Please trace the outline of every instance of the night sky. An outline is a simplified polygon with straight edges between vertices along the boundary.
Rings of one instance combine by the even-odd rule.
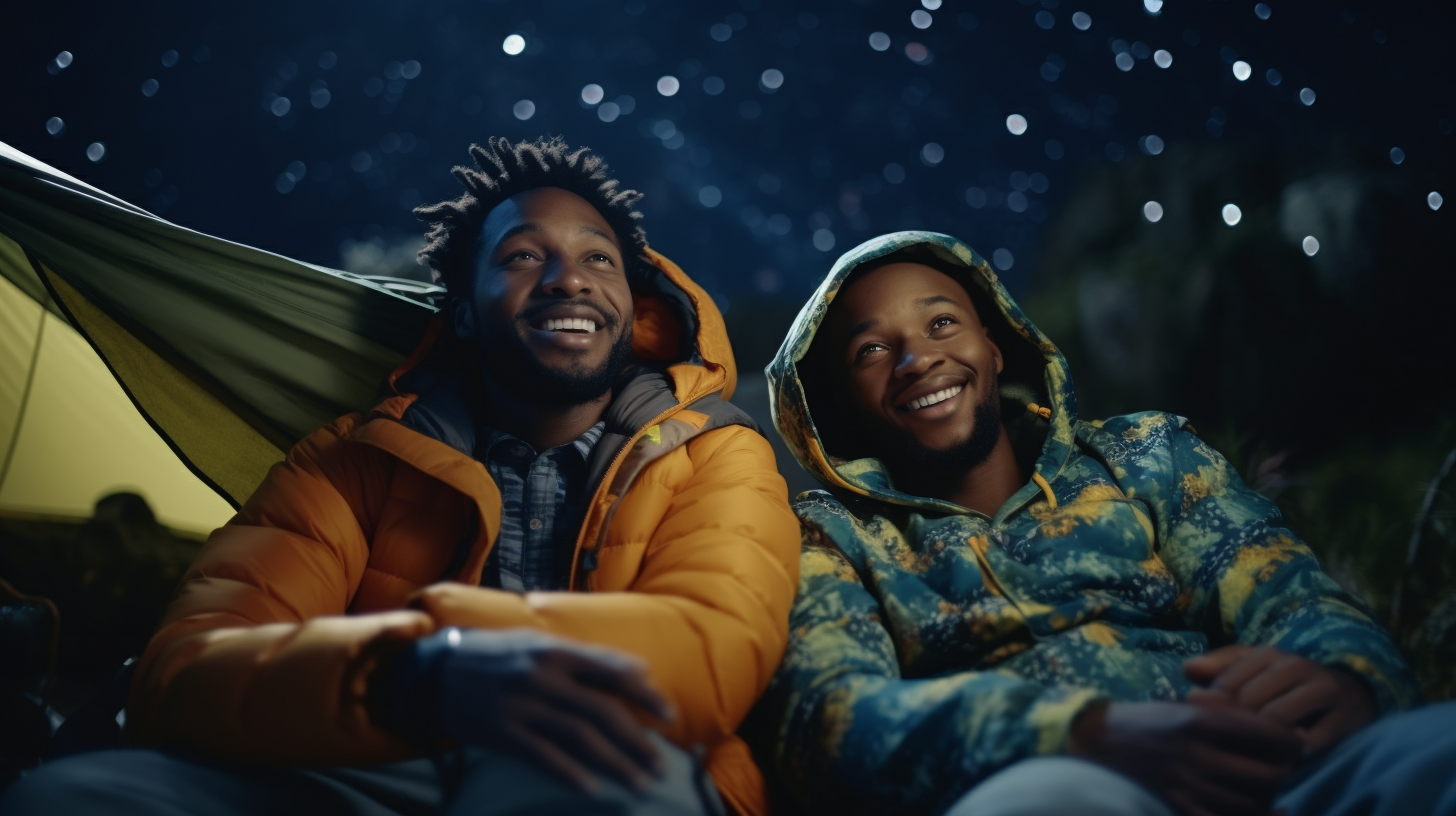
[[[1151,161],[1181,142],[1295,145],[1337,134],[1389,158],[1430,207],[1450,194],[1453,135],[1452,30],[1446,4],[1233,0],[818,2],[408,2],[287,3],[265,0],[243,4],[35,4],[9,12],[0,37],[0,74],[7,90],[0,140],[179,224],[308,261],[364,272],[406,274],[421,225],[409,209],[459,192],[448,171],[473,140],[558,134],[601,151],[625,184],[643,190],[648,240],[705,285],[723,305],[769,300],[795,307],[841,251],[879,232],[918,227],[954,233],[993,260],[1016,295],[1036,283],[1041,238],[1079,178],[1108,163]]]

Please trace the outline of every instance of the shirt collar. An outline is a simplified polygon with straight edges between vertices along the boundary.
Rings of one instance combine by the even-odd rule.
[[[539,455],[530,444],[514,436],[489,426],[482,426],[484,439],[480,449],[484,455],[478,458],[486,459],[495,454],[498,445],[513,443],[521,445],[530,452],[533,459]],[[577,438],[550,450],[570,449],[576,451],[584,462],[588,460],[595,446],[600,440],[605,430],[606,422],[602,419]]]

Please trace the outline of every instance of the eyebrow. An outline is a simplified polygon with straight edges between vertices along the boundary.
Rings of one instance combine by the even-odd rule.
[[[942,303],[964,308],[961,304],[946,295],[932,295],[915,301],[915,305],[921,309]],[[870,330],[879,324],[879,320],[872,318],[852,327],[847,334],[846,342],[852,341],[857,336]]]
[[[540,232],[541,228],[537,224],[530,222],[526,222],[517,225],[505,231],[494,243],[497,247],[511,238],[524,233],[531,233]],[[614,247],[621,249],[615,237],[594,227],[588,225],[580,228],[577,234],[588,234],[598,236],[611,242]]]

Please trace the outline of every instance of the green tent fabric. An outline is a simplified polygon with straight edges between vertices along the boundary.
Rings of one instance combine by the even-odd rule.
[[[25,395],[15,396],[19,371],[31,372],[41,363],[40,344],[23,339],[47,324],[17,305],[20,294],[61,319],[88,341],[140,414],[193,473],[235,507],[245,500],[292,443],[328,420],[373,403],[384,378],[414,346],[434,312],[424,285],[406,294],[372,279],[305,263],[193,231],[162,220],[0,143],[0,272],[10,304],[0,335],[7,348],[0,359],[0,430],[6,461],[12,460],[26,433]],[[0,496],[13,475],[9,467],[0,477]],[[82,411],[112,411],[99,401]]]

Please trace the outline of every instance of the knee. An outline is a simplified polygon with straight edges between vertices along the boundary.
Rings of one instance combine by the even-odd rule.
[[[985,779],[948,809],[945,816],[1171,816],[1171,812],[1148,791],[1128,778],[1089,762],[1068,757],[1044,757],[1022,761]]]
[[[0,816],[26,816],[33,814],[77,813],[96,812],[115,804],[114,789],[105,781],[109,770],[100,761],[104,752],[78,755],[44,765],[21,776],[0,793]]]

